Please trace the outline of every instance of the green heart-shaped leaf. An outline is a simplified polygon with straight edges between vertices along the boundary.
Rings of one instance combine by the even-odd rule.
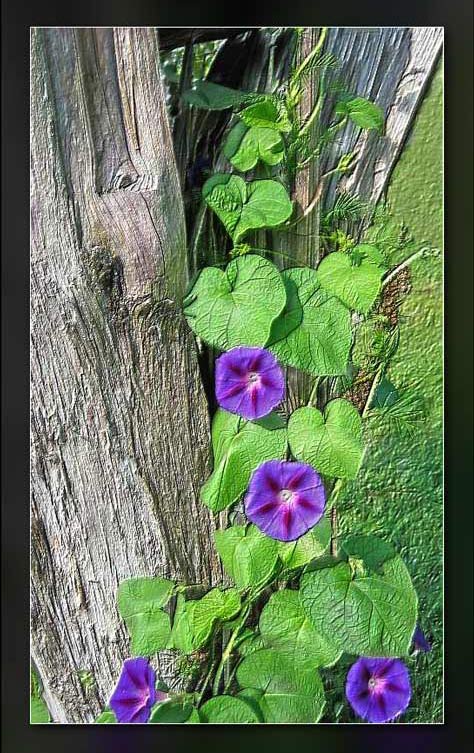
[[[216,548],[226,571],[232,578],[238,588],[247,588],[265,583],[272,575],[278,560],[279,551],[277,542],[261,533],[255,526],[235,526],[215,532],[215,538]]]
[[[170,636],[170,620],[168,614],[161,609],[171,597],[175,586],[173,582],[162,578],[149,578],[145,577],[130,579],[121,583],[119,587],[117,599],[119,612],[125,622],[131,638],[131,654],[137,656],[149,656],[166,647]]]
[[[308,619],[301,605],[298,591],[284,589],[273,594],[262,611],[259,622],[259,628],[265,647],[274,649],[287,658],[295,668],[303,668],[312,669],[322,666],[331,666],[338,660],[342,651],[329,640],[318,633]]]
[[[273,413],[257,421],[247,421],[239,416],[219,409],[214,416],[212,426],[212,440],[214,460],[214,468],[213,473],[201,489],[201,501],[214,512],[219,512],[237,501],[246,490],[252,473],[261,463],[273,459],[285,459],[287,444],[286,427],[284,422],[278,415]]]
[[[193,707],[191,701],[193,696],[180,696],[169,700],[160,702],[152,709],[149,721],[150,724],[159,723],[170,724],[185,723],[189,718],[193,711]]]
[[[193,614],[197,601],[194,600],[186,601],[182,593],[178,593],[177,600],[172,629],[168,648],[179,650],[185,654],[189,654],[198,648],[194,635],[193,624]]]
[[[348,115],[355,125],[364,129],[371,129],[382,130],[384,122],[384,116],[380,107],[371,101],[361,97],[342,100],[337,104],[335,109],[336,113]]]
[[[256,94],[233,89],[205,80],[198,80],[193,84],[192,89],[185,91],[183,95],[184,101],[199,108],[213,110],[222,110],[237,106],[261,96]]]
[[[186,654],[192,653],[206,643],[217,620],[224,622],[232,618],[240,610],[240,596],[237,590],[233,588],[222,590],[215,587],[200,599],[185,601],[182,594],[178,595],[172,630],[168,648],[175,648]]]
[[[102,711],[100,715],[95,719],[94,724],[113,724],[117,723],[115,715],[113,711],[107,709]]]
[[[320,720],[325,704],[324,692],[321,680],[316,670],[297,669],[287,657],[274,650],[264,649],[255,652],[246,657],[238,667],[236,675],[240,687],[262,692],[253,694],[259,705],[266,723],[314,723]]]
[[[283,107],[279,108],[270,100],[265,100],[251,105],[240,111],[238,115],[245,125],[252,127],[262,127],[288,133],[292,128],[286,111]]]
[[[233,588],[222,590],[218,588],[214,588],[206,594],[200,599],[196,601],[192,616],[192,625],[193,631],[197,645],[200,646],[206,642],[211,632],[215,620],[226,621],[232,618],[240,610],[240,596],[237,590]]]
[[[292,542],[278,542],[279,555],[286,568],[293,569],[301,567],[324,554],[330,544],[331,532],[331,523],[325,515],[318,524],[296,541]]]
[[[199,713],[200,717],[204,723],[226,723],[231,724],[254,723],[258,723],[259,719],[250,705],[243,699],[225,695],[221,695],[210,699],[200,708]]]
[[[290,417],[288,424],[288,439],[293,457],[310,464],[322,474],[342,478],[355,478],[360,466],[363,454],[362,429],[361,418],[357,410],[349,401],[340,398],[330,401],[327,405],[323,415],[317,408],[305,407],[296,410]]]
[[[283,185],[273,180],[258,180],[246,183],[240,176],[225,174],[216,174],[206,181],[202,190],[203,197],[206,202],[221,220],[235,243],[250,230],[265,228],[276,227],[286,221],[291,215],[293,206]]]
[[[383,269],[377,264],[372,261],[372,257],[368,255],[365,251],[361,251],[362,259],[359,264],[354,264],[350,255],[343,252],[332,252],[322,260],[317,270],[317,277],[323,289],[339,298],[346,306],[359,312],[365,314],[369,311],[380,292]],[[352,249],[353,254],[358,252],[363,246]]]
[[[236,168],[243,172],[250,170],[261,160],[269,165],[275,165],[282,161],[284,154],[284,144],[279,132],[268,128],[254,126],[249,128],[242,123],[237,123],[229,134],[223,150],[225,155]]]
[[[335,297],[322,290],[316,271],[309,268],[294,268],[284,270],[281,274],[285,286],[287,299],[286,305],[282,313],[273,323],[267,346],[276,356],[283,363],[317,375],[338,375],[346,372],[352,339],[350,313],[346,307]]]
[[[316,630],[347,652],[367,656],[405,656],[409,652],[417,617],[417,598],[408,572],[401,558],[387,544],[380,548],[378,540],[373,537],[353,537],[360,540],[349,545],[349,563],[333,560],[329,566],[305,574],[301,580],[300,595],[303,608]]]
[[[231,261],[224,271],[211,266],[203,269],[183,302],[184,313],[190,326],[196,334],[208,343],[223,350],[228,350],[238,345],[263,346],[268,338],[273,321],[284,308],[286,297],[285,288],[277,269],[272,263],[257,255],[248,254]]]

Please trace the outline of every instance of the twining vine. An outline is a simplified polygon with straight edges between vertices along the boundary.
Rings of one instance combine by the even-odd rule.
[[[130,635],[130,652],[108,706],[97,723],[242,723],[317,722],[325,715],[325,694],[320,669],[334,667],[344,654],[355,657],[345,682],[345,695],[356,716],[373,723],[394,720],[407,709],[412,692],[406,662],[414,651],[430,649],[419,628],[417,597],[406,565],[390,544],[373,536],[336,537],[331,527],[337,499],[346,481],[356,479],[365,455],[367,426],[384,418],[409,431],[420,409],[410,395],[397,390],[386,378],[387,366],[398,344],[398,327],[379,305],[383,292],[423,251],[414,251],[396,269],[388,269],[385,235],[357,242],[336,225],[360,209],[355,198],[341,194],[330,212],[322,215],[320,239],[324,255],[317,268],[293,264],[289,253],[278,252],[286,268],[280,270],[273,262],[275,251],[254,246],[250,240],[256,231],[289,229],[310,213],[321,199],[321,183],[327,176],[349,172],[355,157],[348,153],[323,177],[312,201],[298,218],[289,194],[295,174],[316,159],[349,121],[360,129],[382,130],[383,114],[376,104],[340,89],[329,126],[312,139],[328,92],[326,72],[335,61],[323,48],[325,29],[315,48],[299,65],[295,64],[284,89],[269,95],[243,93],[201,79],[183,96],[190,105],[208,109],[233,109],[235,117],[222,150],[233,171],[211,175],[201,190],[205,204],[221,221],[232,242],[228,264],[202,268],[183,301],[183,312],[194,334],[215,351],[215,394],[218,407],[212,422],[213,471],[201,490],[201,502],[216,515],[227,510],[228,526],[216,531],[214,544],[233,586],[201,592],[195,586],[158,577],[137,577],[119,584],[118,607]],[[176,693],[158,679],[148,660],[165,648],[180,654],[185,691]],[[295,368],[315,378],[309,401],[287,415],[283,409],[286,387],[285,367]],[[318,96],[313,111],[301,122],[298,112],[309,72],[320,69]],[[409,250],[409,239],[398,239]]]

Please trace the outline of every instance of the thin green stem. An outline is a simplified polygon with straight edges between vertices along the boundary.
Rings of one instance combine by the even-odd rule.
[[[336,132],[346,124],[348,118],[345,115],[342,119],[328,129],[332,134]],[[297,164],[297,168],[301,169],[307,165],[314,157],[319,147],[315,147],[317,148],[302,162]],[[308,122],[304,124],[303,129],[299,133],[300,136],[307,130]],[[310,117],[313,117],[313,113],[312,113]]]
[[[239,621],[236,627],[232,633],[226,646],[222,654],[215,676],[213,686],[213,696],[218,695],[220,682],[225,665],[231,654],[236,640],[240,631],[242,628],[248,616],[250,609],[251,601],[248,602],[243,610]]]
[[[206,689],[212,676],[212,674],[217,664],[217,660],[213,659],[210,664],[210,667],[206,676],[203,684],[198,696],[197,705],[200,705]]]
[[[235,675],[239,662],[237,662],[233,668],[226,683],[224,687],[224,694],[227,694],[232,684],[233,679]]]
[[[426,249],[422,248],[415,252],[402,262],[385,276],[382,282],[382,288],[386,286],[393,279],[405,268],[412,264],[415,260],[423,255]]]
[[[309,64],[313,61],[320,51],[325,41],[328,31],[328,27],[322,27],[317,43],[313,49],[297,68],[292,77],[292,81],[297,81],[300,77]]]
[[[316,377],[315,382],[312,389],[308,400],[307,405],[310,406],[312,405],[314,400],[316,397],[319,385],[321,381],[321,377]]]

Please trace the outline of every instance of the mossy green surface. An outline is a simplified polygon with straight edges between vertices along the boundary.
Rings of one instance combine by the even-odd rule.
[[[434,646],[431,653],[408,660],[413,690],[412,702],[400,722],[443,722],[443,638],[442,617],[443,527],[443,418],[443,375],[442,324],[443,316],[442,255],[415,260],[411,268],[411,290],[400,309],[400,344],[387,375],[396,387],[414,389],[423,396],[426,406],[426,420],[411,437],[389,434],[371,440],[364,465],[356,481],[347,486],[338,504],[340,532],[373,533],[392,542],[402,555],[409,569],[419,596],[419,624]],[[417,248],[425,246],[442,250],[443,232],[442,156],[443,76],[440,66],[423,101],[412,130],[392,177],[388,193],[389,212],[394,223],[404,222],[413,236]],[[339,708],[339,721],[353,721],[354,717],[346,705]],[[402,252],[390,260],[392,266],[403,260],[410,252]]]

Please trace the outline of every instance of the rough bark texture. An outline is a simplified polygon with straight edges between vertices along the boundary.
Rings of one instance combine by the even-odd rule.
[[[47,703],[55,721],[89,722],[104,706],[118,675],[129,644],[114,603],[118,582],[130,576],[161,574],[191,582],[216,583],[221,575],[212,546],[212,521],[198,500],[198,490],[209,471],[209,420],[193,339],[179,311],[179,300],[187,284],[186,246],[184,216],[159,72],[158,38],[154,29],[50,29],[33,31],[31,94],[32,140],[32,256],[31,263],[32,341],[32,656],[43,681]],[[92,672],[95,683],[88,691],[82,687],[78,673],[82,671]],[[162,672],[170,671],[168,656],[161,661]]]
[[[376,202],[387,188],[388,180],[408,134],[422,97],[433,72],[443,45],[443,29],[439,27],[391,28],[370,28],[364,29],[336,28],[330,29],[326,40],[325,49],[330,51],[343,63],[342,72],[345,86],[357,96],[363,96],[376,102],[383,110],[385,117],[385,125],[383,137],[372,131],[361,131],[350,124],[342,131],[332,151],[322,163],[322,173],[336,164],[340,155],[352,151],[357,153],[357,163],[351,174],[339,184],[341,189],[369,201]],[[325,203],[330,205],[334,200],[337,181],[335,176],[325,189]],[[332,103],[328,99],[324,120]]]

